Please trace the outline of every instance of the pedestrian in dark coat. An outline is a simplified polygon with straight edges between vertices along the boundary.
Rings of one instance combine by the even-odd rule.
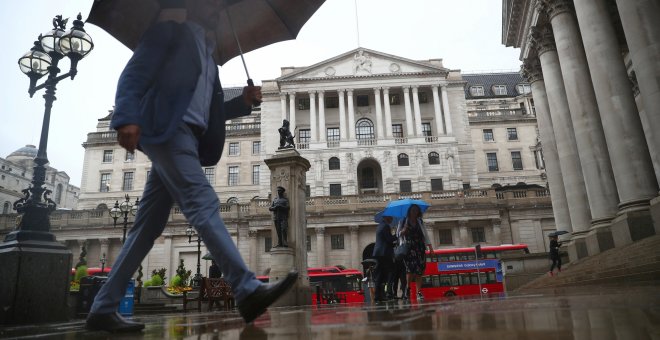
[[[561,272],[561,263],[562,265],[561,258],[559,253],[559,249],[563,243],[558,242],[558,236],[550,236],[550,259],[552,260],[552,264],[549,273],[550,277],[554,275],[554,268],[556,267],[558,270],[558,272]]]
[[[373,256],[377,262],[375,284],[375,302],[385,301],[384,289],[385,284],[389,282],[393,267],[394,251],[394,242],[396,241],[396,237],[391,233],[391,225],[393,218],[389,216],[383,216],[382,211],[375,216],[374,220],[379,223],[376,234],[376,241],[373,253]],[[391,288],[387,289],[391,292]]]

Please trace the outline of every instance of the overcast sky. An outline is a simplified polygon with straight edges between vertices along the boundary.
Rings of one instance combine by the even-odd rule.
[[[359,26],[359,46],[415,60],[444,59],[444,67],[466,71],[518,70],[519,66],[519,50],[505,47],[501,44],[501,1],[495,0],[328,0],[302,29],[297,39],[272,45],[247,54],[245,58],[252,77],[257,82],[278,77],[282,66],[306,66],[328,59],[358,47],[356,20],[356,1]],[[88,132],[94,131],[98,119],[107,115],[113,104],[116,83],[120,73],[132,52],[98,27],[90,24],[85,27],[95,43],[94,50],[79,63],[76,80],[65,79],[59,83],[52,112],[48,150],[48,157],[52,166],[70,175],[72,184],[80,186],[84,154],[83,143]],[[61,1],[23,0],[21,1],[0,1],[0,20],[4,27],[3,46],[8,48],[0,52],[0,158],[27,144],[38,145],[44,109],[43,89],[30,99],[27,92],[29,80],[19,69],[16,61],[30,49],[37,36],[50,30],[52,18],[59,13],[70,18],[68,28],[79,11],[85,19],[94,0],[69,0]],[[243,85],[246,78],[239,58],[234,58],[220,69],[222,86]],[[66,58],[59,63],[63,73],[67,71],[69,63]]]

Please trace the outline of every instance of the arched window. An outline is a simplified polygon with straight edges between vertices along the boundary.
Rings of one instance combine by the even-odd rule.
[[[3,206],[3,214],[9,214],[11,206],[10,202],[5,202]]]
[[[340,162],[339,158],[335,157],[331,157],[329,160],[329,170],[340,170]]]
[[[409,166],[409,158],[407,154],[403,153],[402,153],[397,156],[398,162],[398,166]]]
[[[238,204],[239,202],[238,198],[234,197],[232,197],[227,200],[227,204]]]
[[[374,132],[374,126],[372,121],[366,118],[361,118],[363,119],[358,120],[356,124],[356,137],[358,140],[375,139]]]
[[[102,204],[97,205],[96,210],[108,210],[108,206],[104,203],[100,203]]]
[[[440,160],[439,155],[437,152],[430,152],[428,155],[428,160],[430,165],[436,164],[440,164]]]
[[[63,188],[62,184],[58,184],[56,188],[55,195],[55,200],[56,204],[60,204],[61,203],[62,193]]]

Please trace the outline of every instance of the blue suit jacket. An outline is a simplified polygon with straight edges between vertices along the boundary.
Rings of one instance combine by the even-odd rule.
[[[395,242],[397,238],[391,234],[391,229],[389,225],[381,221],[377,228],[376,235],[376,241],[374,249],[372,256],[394,257],[394,247],[393,243]]]
[[[140,144],[159,144],[168,140],[183,121],[183,117],[191,101],[201,70],[201,62],[192,32],[185,24],[167,21],[154,24],[150,29],[146,31],[119,79],[116,95],[115,107],[110,126],[115,129],[128,124],[136,124],[141,128]],[[224,146],[225,134],[225,121],[250,114],[252,108],[245,104],[241,96],[225,103],[219,77],[214,83],[214,94],[211,104],[208,127],[199,144],[199,157],[202,166],[216,165],[219,160]]]

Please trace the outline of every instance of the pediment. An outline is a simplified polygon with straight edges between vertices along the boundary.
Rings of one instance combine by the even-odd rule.
[[[339,78],[364,77],[390,76],[420,74],[437,74],[445,77],[449,70],[443,67],[434,65],[428,62],[422,62],[399,57],[363,48],[359,48],[308,67],[296,68],[292,72],[277,79],[278,81],[315,80]]]

